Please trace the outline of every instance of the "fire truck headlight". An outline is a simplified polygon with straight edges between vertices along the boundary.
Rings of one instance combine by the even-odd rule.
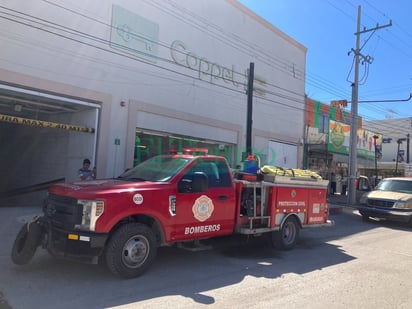
[[[76,229],[77,228],[81,230],[86,230],[93,231],[95,230],[95,226],[98,219],[104,212],[104,202],[102,201],[90,200],[78,200],[78,204],[82,205],[83,207],[82,217],[82,221],[80,225],[76,225]]]

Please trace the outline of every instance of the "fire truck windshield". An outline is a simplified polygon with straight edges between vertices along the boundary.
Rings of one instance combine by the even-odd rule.
[[[183,168],[191,159],[186,158],[166,156],[157,156],[149,159],[143,162],[132,169],[128,170],[117,178],[126,181],[142,181],[163,182],[167,182]]]

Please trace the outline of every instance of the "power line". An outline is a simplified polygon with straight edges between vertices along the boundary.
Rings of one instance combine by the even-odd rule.
[[[290,96],[284,95],[278,92],[270,91],[266,93],[283,98],[293,102],[299,102],[299,103],[303,102],[301,93],[293,92],[285,88],[280,87],[276,85],[269,84],[268,85],[287,92],[297,95],[297,99]],[[75,30],[69,29],[75,32],[68,31],[67,34],[75,35],[79,34],[81,38],[91,39],[98,43],[106,44],[107,45],[109,41],[96,37],[94,37],[86,33],[81,33]],[[153,65],[150,63],[146,62],[134,57],[128,56],[122,53],[113,52],[113,50],[103,49],[107,52],[125,57],[129,57],[130,59],[135,61],[139,61],[148,65]],[[88,45],[95,48],[100,48],[102,47],[97,47],[91,44],[88,44],[84,42],[79,40],[74,40],[73,38],[62,36],[60,33],[50,32],[63,38],[64,38],[76,41],[82,44]],[[175,75],[176,73],[189,78],[193,80],[193,76],[189,75],[181,74],[182,73],[175,70],[168,70]],[[280,104],[279,101],[263,98],[262,100],[273,103]],[[286,104],[282,104],[285,106],[291,108],[295,108],[294,106]],[[62,30],[58,27],[64,27],[56,24],[56,30]],[[228,87],[224,87],[225,89],[233,91],[233,89]],[[163,67],[157,66],[156,67],[164,69]],[[242,91],[236,91],[242,94]],[[242,73],[236,72],[237,75]],[[160,58],[158,60],[166,60]],[[319,84],[323,81],[319,80]],[[38,29],[44,31],[44,29],[39,29],[39,26]],[[216,84],[212,85],[220,86]]]

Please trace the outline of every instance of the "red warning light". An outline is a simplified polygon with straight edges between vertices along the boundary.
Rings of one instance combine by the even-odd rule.
[[[183,154],[198,155],[207,155],[208,153],[208,149],[206,148],[183,148]]]

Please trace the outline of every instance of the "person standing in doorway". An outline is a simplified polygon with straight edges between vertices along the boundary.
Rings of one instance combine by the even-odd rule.
[[[83,180],[92,180],[96,178],[96,169],[94,166],[93,170],[90,170],[90,164],[91,164],[90,160],[86,158],[86,159],[83,160],[83,164],[82,168],[79,169],[78,174],[80,179]]]

